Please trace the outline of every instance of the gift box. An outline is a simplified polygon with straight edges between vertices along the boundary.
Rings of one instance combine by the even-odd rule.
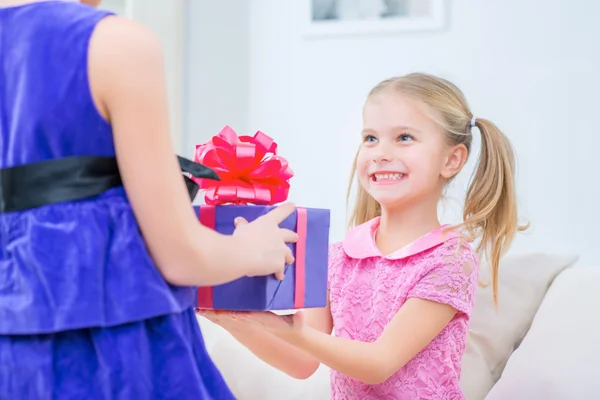
[[[294,175],[286,159],[277,154],[277,144],[266,134],[258,132],[253,136],[239,136],[228,126],[204,144],[196,146],[194,161],[212,169],[219,176],[219,180],[192,178],[204,193],[204,205],[194,207],[197,216],[202,224],[223,234],[233,234],[235,218],[242,217],[250,222],[273,209],[277,204],[286,200],[290,189],[289,179]],[[299,237],[296,243],[288,245],[294,254],[295,262],[285,267],[285,279],[279,280],[272,276],[244,277],[222,285],[198,288],[197,308],[243,311],[283,310],[326,307],[327,298],[327,279],[330,215],[329,209],[297,207],[296,211],[281,223],[280,227],[296,231]]]

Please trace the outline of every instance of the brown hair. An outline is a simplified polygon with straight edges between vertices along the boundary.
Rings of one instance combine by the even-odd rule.
[[[469,241],[481,239],[476,250],[478,254],[484,253],[491,263],[494,304],[497,304],[498,290],[498,270],[500,258],[508,249],[516,233],[528,228],[518,224],[517,206],[514,177],[515,163],[512,147],[507,137],[491,121],[476,117],[475,124],[481,132],[481,151],[477,166],[466,194],[462,223],[452,228],[462,230]],[[369,97],[386,90],[392,89],[426,104],[441,116],[441,120],[434,115],[429,116],[445,129],[447,140],[450,146],[464,144],[470,154],[472,139],[472,130],[471,123],[473,115],[462,92],[451,82],[428,74],[414,73],[407,75],[384,80],[371,90]],[[359,225],[373,218],[381,215],[381,207],[374,198],[370,196],[362,186],[358,185],[356,202],[350,218],[350,227]],[[353,181],[356,174],[356,157],[352,166],[351,180],[347,195],[349,201]]]

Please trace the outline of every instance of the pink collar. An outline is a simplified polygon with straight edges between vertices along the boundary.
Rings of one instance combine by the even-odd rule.
[[[357,259],[362,259],[372,257],[381,257],[392,260],[402,259],[416,254],[436,246],[450,239],[460,236],[459,232],[453,231],[443,231],[450,225],[443,225],[435,229],[424,236],[396,251],[384,257],[375,244],[375,235],[380,222],[380,217],[376,217],[369,221],[350,230],[347,234],[342,245],[343,249],[347,256]]]

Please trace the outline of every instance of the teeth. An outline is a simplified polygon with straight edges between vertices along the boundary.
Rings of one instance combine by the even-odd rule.
[[[404,174],[396,173],[392,174],[375,174],[375,179],[376,181],[385,180],[398,180],[404,177]]]

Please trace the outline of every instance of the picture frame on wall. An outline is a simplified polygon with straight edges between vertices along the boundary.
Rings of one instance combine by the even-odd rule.
[[[445,30],[447,21],[447,8],[450,0],[307,0],[305,36],[311,37],[371,34],[386,34]]]

